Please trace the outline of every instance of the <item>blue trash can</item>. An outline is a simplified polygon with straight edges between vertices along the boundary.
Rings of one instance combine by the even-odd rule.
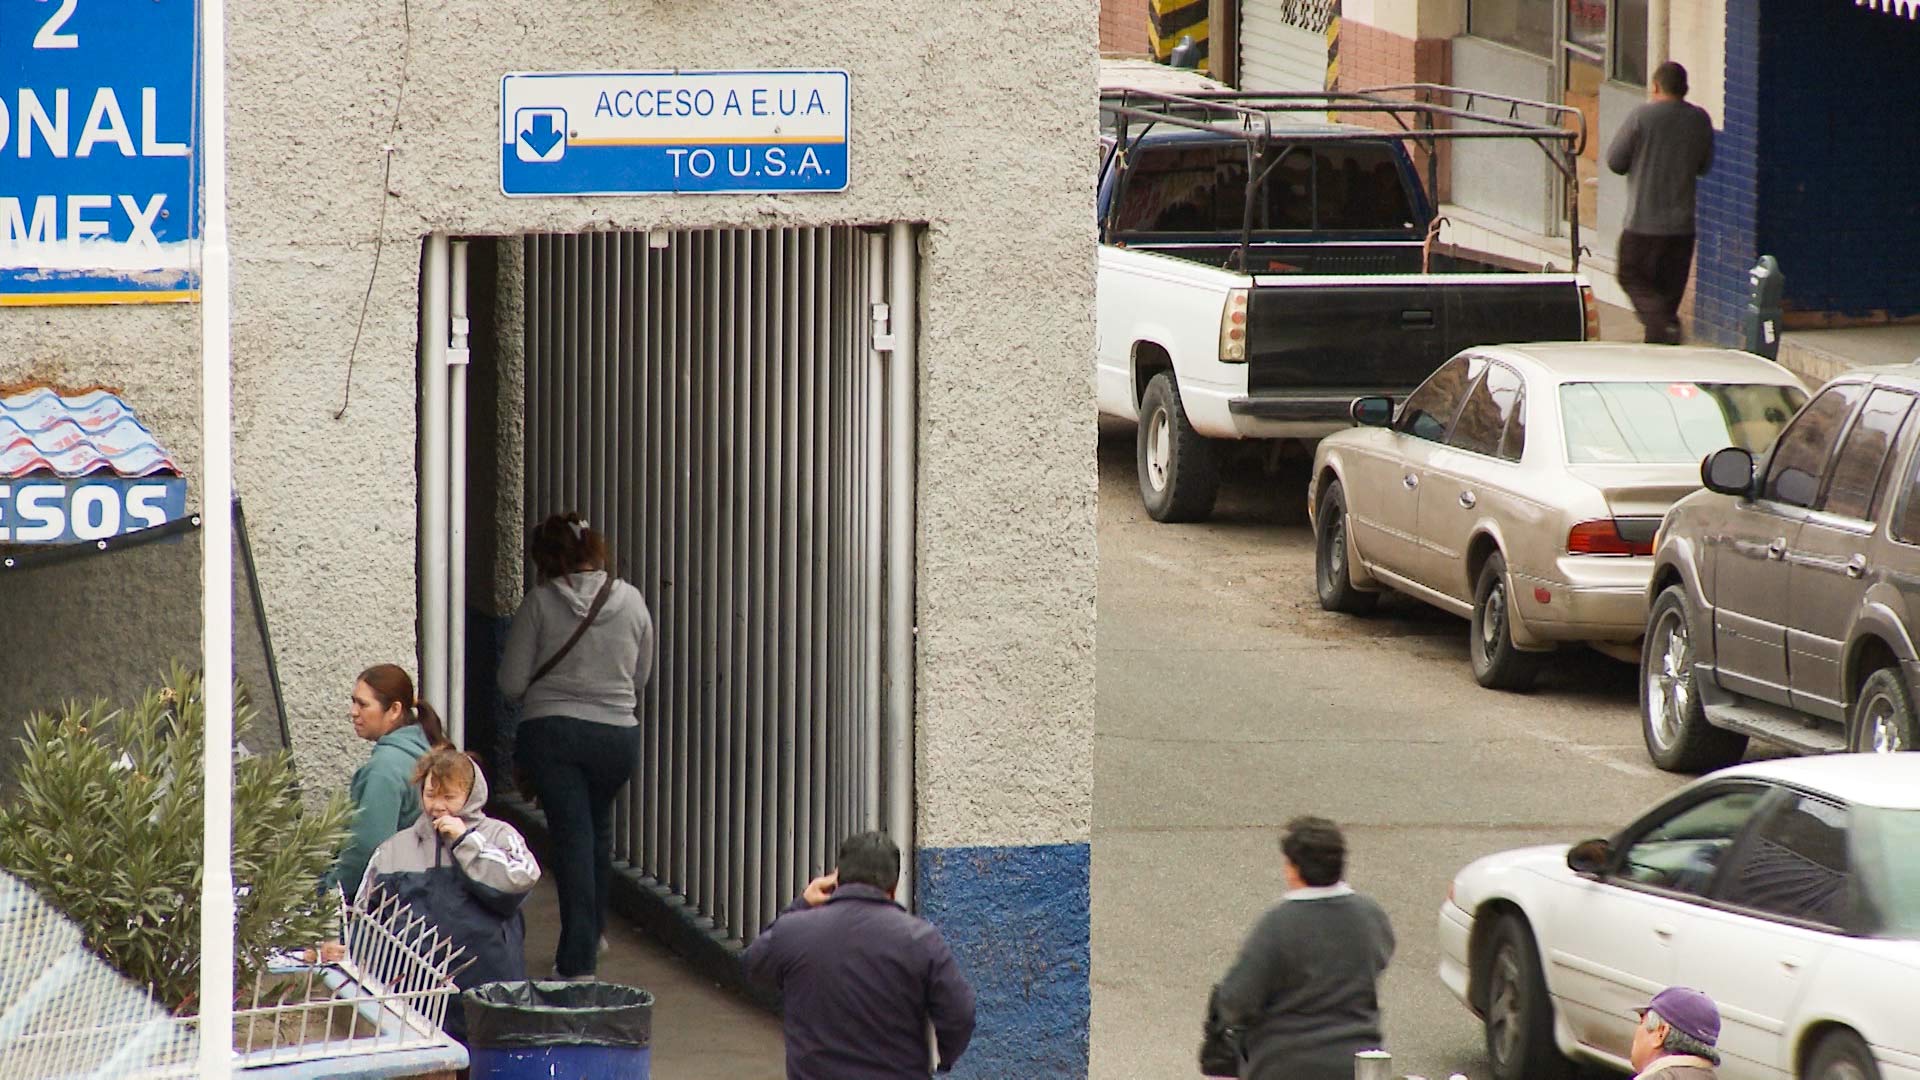
[[[556,1076],[589,1080],[649,1080],[650,1070],[651,1010],[654,998],[646,991],[605,982],[490,982],[462,994],[473,1080],[549,1080]]]

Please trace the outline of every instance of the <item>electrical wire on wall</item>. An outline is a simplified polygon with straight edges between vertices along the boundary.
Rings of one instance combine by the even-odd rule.
[[[392,158],[398,149],[394,141],[400,119],[409,66],[411,41],[410,0],[402,0],[403,20],[403,48],[395,103],[387,139],[383,149],[383,169],[373,262],[358,318],[346,369],[342,406],[334,415],[335,420],[342,419],[350,403],[353,369],[377,277],[381,254],[384,247],[387,206],[392,195],[390,184]]]

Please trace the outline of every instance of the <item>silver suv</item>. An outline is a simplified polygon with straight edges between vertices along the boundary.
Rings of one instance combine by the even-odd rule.
[[[1907,750],[1920,746],[1914,703],[1920,692],[1920,659],[1914,632],[1920,616],[1920,366],[1861,369],[1831,381],[1794,417],[1762,461],[1733,447],[1712,453],[1701,465],[1705,488],[1671,506],[1657,533],[1648,622],[1640,659],[1643,732],[1650,757],[1664,770],[1699,771],[1737,761],[1753,736],[1803,752]]]

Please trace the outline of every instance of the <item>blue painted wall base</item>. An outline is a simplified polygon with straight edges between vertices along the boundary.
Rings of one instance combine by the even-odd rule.
[[[650,1076],[650,1048],[584,1046],[490,1049],[476,1048],[471,1051],[471,1080],[553,1080],[556,1076],[572,1080],[647,1080]]]
[[[959,1077],[1080,1080],[1087,1075],[1090,1010],[1090,853],[1086,843],[1041,846],[936,848],[919,851],[916,894],[919,911],[941,931],[978,996],[978,1024],[974,1041],[952,1075]]]

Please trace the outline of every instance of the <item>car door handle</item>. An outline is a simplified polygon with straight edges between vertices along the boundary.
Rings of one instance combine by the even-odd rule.
[[[1778,560],[1783,558],[1785,552],[1786,544],[1784,538],[1776,538],[1768,545],[1767,552],[1767,557],[1771,560]]]
[[[1408,473],[1403,476],[1403,486],[1409,490],[1413,490],[1417,488],[1420,482],[1417,474]]]
[[[1790,976],[1797,975],[1801,966],[1801,961],[1796,957],[1789,956],[1780,958],[1780,965],[1785,972]]]
[[[1465,509],[1471,509],[1476,505],[1477,501],[1476,497],[1472,491],[1463,491],[1459,496],[1459,505]]]
[[[1857,579],[1863,576],[1868,562],[1863,554],[1857,554],[1845,565],[1845,571],[1848,577]]]
[[[1401,311],[1400,318],[1403,326],[1434,326],[1435,319],[1434,312],[1429,309],[1410,309]]]
[[[1670,943],[1674,935],[1674,931],[1672,927],[1667,925],[1655,925],[1652,929],[1654,934],[1663,944]]]

